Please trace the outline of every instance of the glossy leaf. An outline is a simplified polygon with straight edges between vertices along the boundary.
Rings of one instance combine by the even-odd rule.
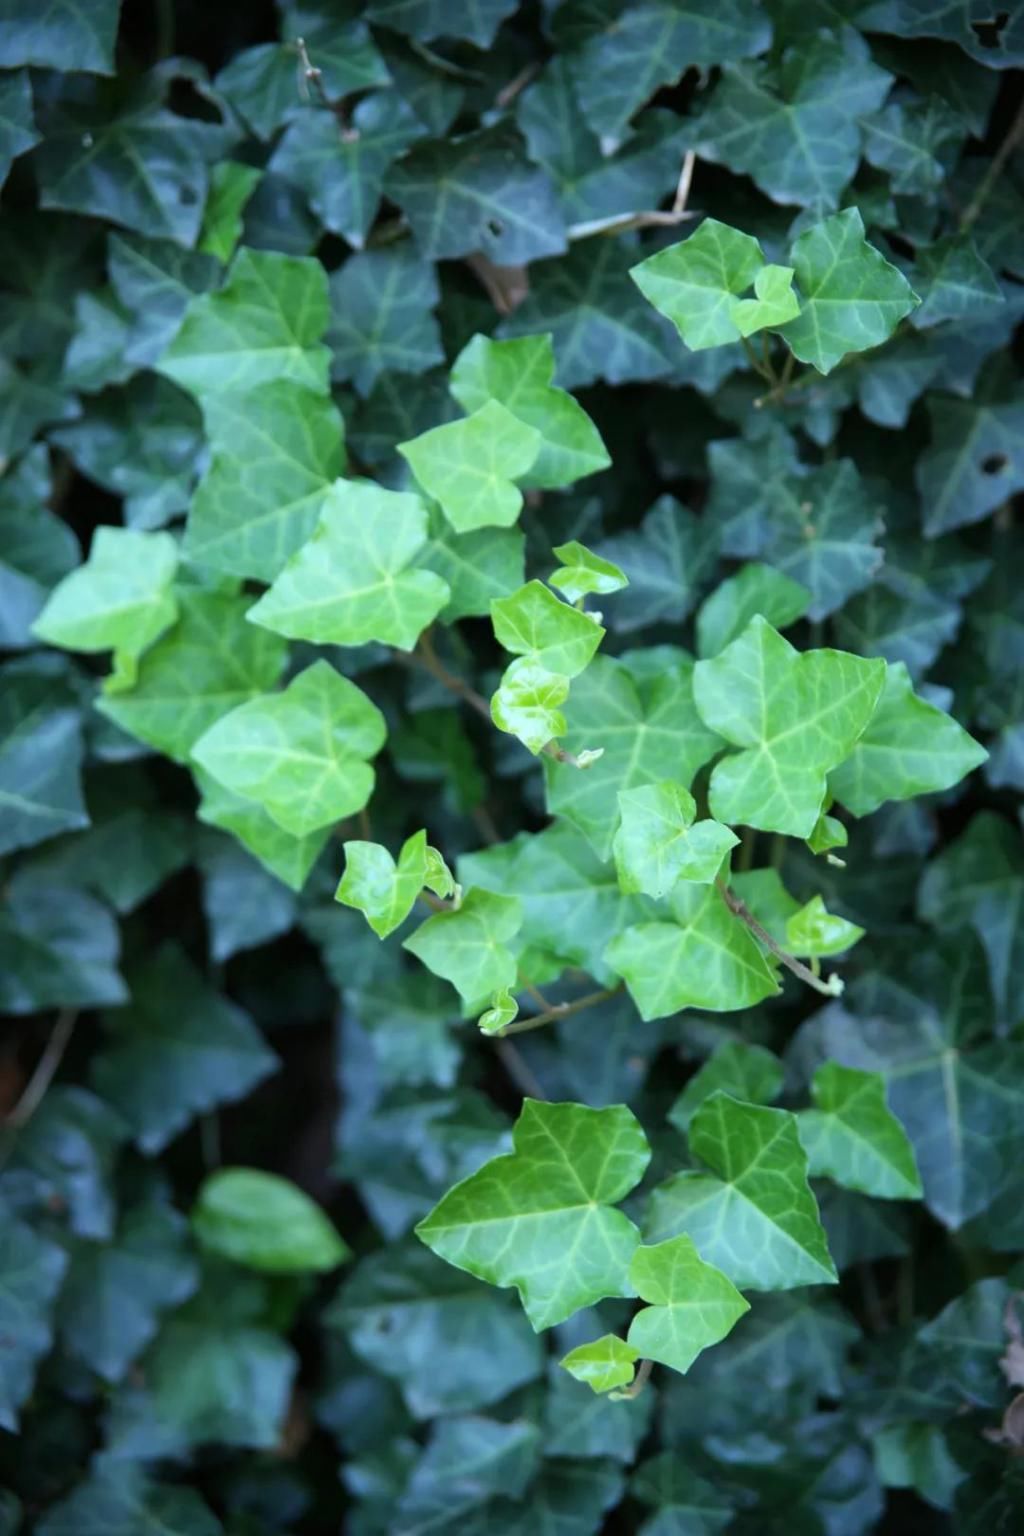
[[[888,1108],[883,1078],[828,1062],[816,1071],[811,1087],[815,1107],[799,1115],[799,1135],[807,1154],[811,1176],[830,1177],[841,1185],[878,1198],[911,1199],[921,1196],[921,1185],[911,1146],[901,1125]]]
[[[485,527],[509,527],[517,521],[524,499],[514,482],[522,480],[537,458],[541,443],[540,433],[514,416],[497,400],[490,400],[468,417],[433,429],[398,447],[423,490],[438,501],[455,532],[464,533]]]
[[[203,734],[192,748],[192,759],[226,788],[261,804],[286,832],[303,837],[362,808],[372,791],[375,776],[367,761],[379,752],[387,735],[383,717],[364,693],[321,659],[294,678],[282,693],[262,695],[234,709]]]
[[[635,1251],[630,1267],[630,1279],[640,1298],[651,1304],[637,1312],[630,1324],[627,1341],[643,1356],[685,1373],[701,1351],[725,1337],[749,1306],[725,1274],[702,1260],[690,1238],[684,1235],[653,1246],[641,1246]]]
[[[535,1331],[547,1328],[605,1296],[623,1294],[638,1235],[633,1223],[613,1207],[637,1184],[651,1155],[642,1132],[631,1112],[622,1106],[596,1110],[573,1104],[548,1104],[527,1099],[513,1133],[514,1152],[495,1159],[453,1188],[417,1227],[417,1235],[442,1258],[493,1284],[516,1287]]]
[[[333,1269],[347,1258],[349,1251],[327,1217],[313,1201],[289,1180],[253,1168],[227,1167],[208,1176],[202,1184],[190,1216],[194,1232],[202,1246],[247,1267],[276,1274],[319,1272]]]
[[[619,792],[618,799],[622,820],[613,845],[621,888],[628,892],[641,891],[657,899],[669,893],[681,879],[709,884],[715,880],[726,854],[740,841],[730,829],[709,819],[695,822],[696,802],[686,789],[669,781]]]
[[[654,1190],[644,1233],[657,1241],[677,1232],[690,1236],[705,1261],[718,1267],[741,1289],[783,1290],[802,1285],[828,1283],[837,1279],[814,1198],[807,1181],[808,1161],[799,1139],[797,1118],[790,1112],[742,1103],[719,1091],[704,1100],[689,1124],[690,1151],[712,1170],[712,1174],[685,1169]]]
[[[617,1387],[628,1386],[634,1378],[636,1362],[641,1352],[615,1335],[605,1335],[600,1338],[572,1349],[559,1363],[573,1378],[586,1384],[596,1393],[605,1393]]]
[[[435,914],[424,923],[404,942],[404,946],[432,971],[453,984],[470,1011],[493,993],[512,986],[517,974],[517,963],[509,944],[519,931],[523,918],[520,900],[479,889],[469,889],[458,908]]]
[[[492,602],[491,614],[495,635],[500,644],[513,655],[528,658],[550,672],[569,678],[575,677],[587,667],[605,633],[591,618],[555,596],[542,582],[533,580],[508,597]]]
[[[368,841],[352,841],[344,843],[345,871],[335,894],[336,900],[363,913],[374,932],[381,938],[385,938],[405,921],[425,885],[431,884],[426,833],[421,831],[405,840],[396,863],[386,848]]]
[[[552,549],[552,555],[564,563],[552,573],[548,583],[562,593],[566,600],[575,604],[588,595],[610,595],[628,586],[628,579],[618,566],[596,554],[578,541],[574,540]]]

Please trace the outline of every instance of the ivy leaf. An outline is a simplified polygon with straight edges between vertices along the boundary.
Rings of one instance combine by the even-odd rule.
[[[786,1111],[741,1103],[718,1091],[702,1103],[691,1120],[689,1134],[691,1152],[712,1170],[712,1174],[685,1169],[653,1191],[645,1232],[656,1240],[683,1232],[690,1237],[706,1262],[719,1268],[741,1289],[784,1290],[803,1285],[834,1282],[837,1278],[807,1178],[807,1157],[799,1141],[797,1117]]]
[[[799,313],[799,305],[791,290],[792,273],[788,269],[766,266],[758,241],[715,219],[706,218],[688,239],[662,250],[631,269],[631,275],[647,299],[673,322],[686,345],[693,351],[732,343],[768,324],[777,325]],[[741,300],[741,296],[760,279],[756,300]]]
[[[767,565],[751,562],[718,586],[699,608],[696,620],[698,651],[702,658],[715,656],[743,632],[752,618],[759,614],[777,630],[784,629],[804,615],[811,601],[811,594],[807,587]]]
[[[635,1364],[641,1352],[616,1335],[609,1334],[571,1350],[559,1363],[575,1379],[588,1385],[596,1394],[603,1394],[617,1387],[630,1385],[635,1375]]]
[[[6,853],[88,825],[89,819],[82,796],[81,777],[82,746],[80,718],[70,693],[60,679],[38,670],[6,668],[0,678],[0,809],[2,813],[0,852]]]
[[[79,71],[103,75],[111,75],[121,0],[54,0],[42,13],[27,5],[12,6],[10,15],[5,21],[3,37],[0,41],[0,68],[11,69],[27,65],[45,69]]]
[[[606,632],[592,618],[558,598],[541,581],[533,580],[508,596],[491,602],[491,615],[495,636],[504,649],[514,655],[530,659],[548,671],[571,679],[579,675],[589,664]]]
[[[375,24],[392,29],[422,42],[429,42],[439,38],[455,38],[473,43],[478,49],[488,49],[493,42],[501,22],[515,10],[514,0],[474,0],[474,4],[461,14],[453,15],[443,0],[372,0],[367,9],[367,18]]]
[[[517,522],[524,498],[513,482],[523,479],[536,459],[542,442],[540,433],[517,418],[496,400],[489,400],[469,417],[434,428],[397,447],[425,492],[437,500],[454,531],[462,533],[489,526],[508,527]]]
[[[40,444],[9,469],[0,482],[0,539],[3,553],[0,557],[0,643],[7,649],[20,649],[32,645],[31,625],[46,601],[47,592],[78,563],[81,554],[73,531],[45,506],[51,492],[49,461],[45,448]]]
[[[128,995],[117,969],[119,946],[118,928],[108,908],[88,894],[48,880],[28,867],[8,880],[0,922],[0,1007],[12,1014],[34,1013],[47,1008],[82,1008],[122,1004]]]
[[[524,487],[557,488],[609,467],[611,461],[595,425],[570,394],[552,385],[555,363],[551,335],[530,336],[506,341],[496,341],[478,334],[462,349],[451,370],[450,388],[454,397],[467,413],[472,413],[493,399],[541,435],[536,461],[521,478]]]
[[[326,339],[331,349],[331,373],[334,380],[351,380],[361,395],[368,395],[378,378],[385,374],[420,374],[445,360],[440,333],[433,311],[441,296],[434,267],[402,244],[391,248],[358,252],[329,277],[330,323]]]
[[[561,592],[567,601],[574,604],[590,594],[607,595],[620,591],[629,584],[624,572],[615,564],[597,555],[577,540],[553,548],[552,554],[564,564],[554,571],[549,579],[549,584]]]
[[[944,932],[972,926],[987,954],[993,993],[1001,1016],[1014,1020],[1021,1016],[1021,994],[1024,983],[1024,860],[1019,837],[1012,833],[1003,818],[987,810],[976,814],[965,832],[946,847],[926,868],[918,894],[918,914]]]
[[[453,1519],[461,1523],[486,1516],[491,1498],[521,1499],[540,1458],[540,1429],[522,1419],[510,1423],[470,1416],[446,1420],[437,1425],[427,1448],[415,1467],[399,1505],[401,1528],[412,1536],[427,1536]]]
[[[39,142],[39,134],[35,131],[31,85],[26,71],[0,76],[0,187],[5,182],[14,159],[25,153]]]
[[[646,1536],[714,1536],[733,1522],[735,1508],[731,1498],[715,1485],[698,1476],[672,1451],[665,1451],[644,1461],[632,1475],[629,1492],[639,1501],[655,1510],[642,1527]]]
[[[198,398],[250,390],[261,385],[292,382],[321,395],[327,393],[328,351],[320,342],[329,319],[327,278],[317,260],[243,248],[238,254],[220,291],[197,296],[191,300],[179,330],[159,359],[158,370]]]
[[[636,110],[660,88],[677,82],[684,67],[704,68],[761,53],[768,45],[771,31],[767,20],[750,0],[743,0],[723,15],[710,17],[705,9],[689,0],[646,0],[621,12],[593,6],[594,20],[587,19],[585,37],[580,48],[569,55],[570,67],[584,113],[596,133],[618,139]]]
[[[449,600],[449,585],[433,572],[409,567],[427,539],[428,512],[417,496],[385,490],[373,484],[339,481],[325,493],[320,519],[310,539],[297,550],[247,617],[253,622],[293,639],[305,639],[321,644],[361,645],[373,640],[411,652],[417,640]]]
[[[616,630],[631,631],[660,621],[679,622],[689,614],[701,585],[712,569],[718,553],[713,533],[690,510],[668,495],[659,497],[638,528],[606,539],[598,547],[599,554],[621,566],[629,586],[609,612],[609,625]]]
[[[618,792],[618,801],[622,819],[613,846],[620,887],[626,892],[641,891],[657,899],[667,894],[682,880],[708,884],[714,882],[726,855],[740,840],[730,829],[712,820],[695,821],[697,804],[686,789],[670,780]]]
[[[720,1090],[739,1100],[756,1104],[769,1104],[779,1096],[784,1083],[784,1069],[778,1058],[765,1048],[742,1040],[736,1040],[723,1043],[691,1078],[670,1108],[667,1118],[678,1129],[685,1133],[696,1110],[713,1093]]]
[[[87,653],[114,650],[114,683],[118,690],[133,683],[140,655],[174,623],[179,609],[170,589],[178,563],[177,542],[166,533],[144,533],[109,527],[96,528],[87,562],[58,583],[33,627],[35,634],[55,645]]]
[[[83,1242],[73,1250],[71,1266],[59,1299],[58,1318],[61,1338],[70,1355],[110,1382],[122,1381],[133,1363],[157,1333],[163,1313],[182,1304],[198,1287],[198,1268],[186,1242],[187,1228],[183,1218],[170,1206],[154,1201],[135,1206],[122,1220],[111,1243]]]
[[[566,709],[567,731],[563,743],[574,755],[583,750],[600,750],[603,755],[582,773],[570,764],[544,759],[549,813],[563,817],[587,837],[602,860],[610,857],[619,819],[618,792],[669,779],[688,787],[697,771],[721,746],[720,737],[703,724],[693,699],[693,663],[685,652],[670,648],[631,652],[625,660],[596,657],[576,681]]]
[[[814,829],[826,795],[826,774],[848,756],[869,722],[884,685],[886,664],[827,649],[798,653],[762,617],[755,617],[744,632],[717,657],[697,662],[694,672],[694,696],[704,723],[742,751],[721,760],[712,772],[710,802],[713,815],[729,824],[741,822],[767,830],[808,838]]]
[[[403,944],[435,974],[451,982],[467,1006],[467,1011],[479,1011],[480,1001],[515,984],[517,972],[516,959],[507,945],[521,929],[523,917],[522,903],[517,899],[480,889],[467,890],[460,907],[449,911],[439,912],[422,924]]]
[[[933,197],[955,164],[963,145],[965,126],[962,116],[937,95],[921,100],[894,100],[863,120],[865,158],[870,164],[888,172],[892,191],[912,196]]]
[[[566,718],[559,708],[569,696],[570,682],[566,676],[550,672],[532,656],[522,656],[510,664],[490,702],[491,716],[498,729],[513,735],[535,756],[549,743],[565,734]]]
[[[579,388],[601,378],[612,384],[660,378],[672,370],[672,333],[663,318],[653,312],[628,276],[633,256],[615,240],[577,241],[562,260],[541,263],[531,269],[529,296],[499,328],[503,336],[526,336],[540,331],[552,333],[559,383],[565,388]]]
[[[202,1246],[249,1268],[274,1274],[322,1272],[334,1269],[349,1256],[349,1250],[321,1209],[290,1180],[254,1168],[226,1167],[208,1175],[200,1187],[191,1215],[192,1228]]]
[[[363,913],[373,931],[382,939],[401,926],[411,911],[421,891],[429,882],[430,869],[425,831],[419,831],[406,840],[402,847],[397,864],[386,848],[373,842],[349,841],[343,844],[346,862],[345,871],[335,893],[336,900]]]
[[[314,530],[329,486],[343,473],[346,465],[342,419],[332,403],[291,382],[266,384],[242,394],[215,395],[204,402],[204,417],[214,459],[198,488],[190,510],[183,550],[192,561],[237,576],[252,576],[269,583]]]
[[[522,585],[525,575],[525,539],[518,529],[485,528],[458,535],[436,507],[431,512],[428,541],[413,561],[416,566],[434,572],[448,583],[451,595],[440,616],[442,622],[453,623],[459,618],[489,616],[491,601]]]
[[[651,1155],[639,1123],[624,1105],[599,1110],[573,1104],[548,1104],[527,1098],[513,1131],[513,1152],[494,1159],[449,1191],[415,1231],[439,1257],[493,1284],[516,1287],[534,1330],[541,1331],[606,1296],[624,1294],[628,1287],[628,1265],[639,1240],[635,1226],[613,1206],[635,1187]]]
[[[873,63],[866,40],[848,27],[840,35],[826,33],[787,50],[778,61],[727,65],[708,106],[698,119],[695,149],[702,158],[724,164],[732,171],[749,174],[765,194],[777,203],[833,208],[858,167],[861,137],[857,119],[881,106],[893,77]]]
[[[829,1061],[816,1070],[811,1088],[815,1109],[803,1111],[798,1118],[799,1137],[808,1156],[809,1172],[814,1177],[830,1177],[843,1186],[882,1199],[919,1199],[923,1191],[912,1148],[905,1131],[886,1104],[885,1080],[878,1074],[859,1071]]]
[[[716,887],[682,882],[668,895],[673,920],[641,923],[628,928],[612,941],[605,954],[609,964],[623,978],[643,1020],[665,1017],[689,1006],[715,1011],[732,1011],[751,1006],[780,990],[775,974],[747,927],[732,915]]]
[[[481,1033],[485,1035],[502,1035],[507,1026],[515,1020],[518,1014],[518,1004],[508,989],[502,989],[495,993],[490,1006],[481,1015],[477,1022]]]
[[[334,112],[326,108],[307,111],[289,124],[269,163],[268,170],[301,188],[320,223],[358,249],[362,247],[378,212],[385,178],[392,165],[424,132],[411,107],[394,91],[382,90],[362,98],[351,113],[351,127],[345,131]]]
[[[515,1302],[442,1263],[424,1247],[411,1242],[363,1257],[325,1312],[328,1328],[344,1330],[355,1356],[386,1377],[396,1381],[414,1417],[424,1419],[442,1413],[465,1412],[487,1407],[542,1374],[541,1346]],[[438,1357],[447,1360],[445,1373],[436,1370]]]
[[[134,1132],[136,1143],[147,1156],[160,1152],[200,1114],[244,1097],[279,1065],[246,1013],[211,990],[179,949],[167,943],[133,975],[131,1006],[108,1017],[111,1040],[94,1060],[92,1078],[99,1093],[122,1114]]]
[[[1020,64],[1024,58],[1017,23],[1011,16],[995,21],[991,28],[976,25],[974,13],[956,0],[942,0],[922,15],[915,6],[903,4],[903,0],[874,0],[862,20],[866,26],[901,37],[932,37],[955,43],[973,59],[992,68],[1001,69]]]
[[[803,906],[792,912],[786,921],[784,939],[785,947],[794,955],[808,957],[823,957],[844,953],[864,936],[864,929],[842,917],[828,912],[820,895],[815,895]],[[831,846],[846,846],[843,842]]]
[[[948,714],[916,695],[906,666],[901,661],[888,666],[885,683],[876,710],[848,758],[829,774],[829,789],[856,817],[870,814],[886,801],[900,801],[950,788],[987,759],[988,753]]]
[[[39,1525],[40,1536],[81,1536],[87,1533],[145,1529],[147,1525],[161,1531],[161,1536],[222,1536],[223,1527],[197,1492],[190,1487],[162,1485],[148,1480],[142,1468],[131,1463],[113,1462],[108,1465],[100,1465],[68,1495],[49,1509]]]
[[[915,476],[922,503],[924,534],[930,538],[980,521],[1024,487],[1024,456],[1020,451],[1021,434],[1024,429],[1024,400],[1018,396],[1007,400],[994,399],[984,380],[971,400],[959,400],[943,395],[930,396],[927,403],[931,427],[931,445],[917,460]]]
[[[651,1304],[637,1312],[630,1323],[627,1339],[640,1355],[685,1373],[702,1351],[725,1337],[749,1306],[726,1275],[701,1259],[691,1239],[684,1235],[655,1245],[638,1247],[630,1264],[630,1282],[641,1298]]]
[[[245,622],[249,598],[194,589],[181,589],[176,596],[181,614],[177,624],[142,656],[132,689],[97,699],[97,708],[124,731],[179,762],[187,762],[193,745],[216,721],[242,703],[273,687],[285,666],[286,646],[280,638]]]
[[[261,170],[239,162],[227,160],[217,163],[212,169],[210,190],[206,203],[198,247],[201,252],[214,256],[225,265],[231,261],[242,235],[244,210],[261,179]]]
[[[920,301],[903,275],[866,241],[861,213],[855,207],[844,210],[804,231],[795,241],[791,254],[802,303],[800,315],[779,329],[797,359],[813,365],[820,373],[829,374],[847,353],[864,351],[885,341]]]
[[[124,350],[126,361],[138,367],[148,367],[156,362],[176,334],[192,299],[213,287],[220,278],[220,265],[209,255],[185,249],[169,240],[151,239],[139,235],[111,233],[108,239],[108,271],[112,290],[120,307],[131,315],[132,325]]]
[[[259,804],[288,834],[302,838],[363,808],[372,792],[375,774],[367,761],[379,752],[386,738],[385,719],[362,691],[322,659],[298,674],[281,693],[263,695],[236,707],[207,730],[193,746],[191,758],[227,789]]]
[[[15,1434],[19,1426],[18,1411],[30,1396],[38,1363],[51,1347],[53,1302],[66,1272],[67,1256],[60,1247],[5,1212],[0,1242],[0,1327],[3,1331],[5,1363],[0,1385],[0,1427]]]
[[[40,206],[102,218],[145,235],[168,237],[183,246],[193,246],[199,234],[208,187],[207,156],[222,132],[212,124],[174,114],[163,105],[167,82],[159,70],[137,79],[129,89],[113,93],[80,76],[54,77],[36,92],[37,118],[45,140],[34,152],[33,165],[39,188]]]
[[[548,175],[524,158],[517,135],[500,125],[452,139],[418,143],[391,171],[385,182],[386,195],[405,213],[423,257],[434,260],[461,257],[478,250],[498,265],[520,265],[565,252],[566,240],[555,188]]]
[[[264,867],[294,891],[300,891],[331,834],[329,825],[303,836],[293,835],[284,829],[261,804],[236,793],[199,769],[194,775],[202,797],[197,812],[200,821],[233,834]]]
[[[946,320],[985,320],[1007,302],[991,270],[983,260],[970,236],[954,235],[943,238],[920,251],[914,275],[922,291],[922,303],[914,315],[914,326],[923,330]]]

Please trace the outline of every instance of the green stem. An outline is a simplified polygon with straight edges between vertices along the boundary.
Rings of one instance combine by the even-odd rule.
[[[609,1394],[610,1398],[617,1401],[636,1399],[644,1389],[650,1377],[653,1367],[653,1362],[649,1359],[643,1359],[639,1363],[632,1383],[627,1387]]]
[[[748,337],[743,336],[741,340],[750,367],[771,386],[775,385],[775,379],[773,374],[766,371],[755,351]]]
[[[831,976],[828,982],[824,982],[799,960],[784,950],[757,920],[746,905],[722,880],[718,879],[715,884],[730,911],[744,922],[757,939],[774,954],[779,961],[803,982],[822,995],[833,997],[840,995],[843,989],[841,978],[836,975]]]
[[[610,998],[618,994],[622,989],[622,983],[617,986],[592,992],[574,1002],[552,1005],[543,1013],[511,1022],[501,1033],[500,1038],[508,1035],[526,1032],[569,1017]]]
[[[1018,142],[1024,135],[1024,103],[1023,101],[1002,143],[996,152],[973,198],[960,219],[960,230],[965,233],[978,218],[987,200],[998,181],[1007,160]]]

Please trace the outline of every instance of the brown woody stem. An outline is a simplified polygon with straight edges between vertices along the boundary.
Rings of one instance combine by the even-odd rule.
[[[824,996],[837,997],[842,990],[841,980],[835,975],[826,983],[798,959],[784,950],[758,921],[743,901],[719,878],[715,883],[729,910],[745,924],[759,941],[773,953],[781,963],[802,981]]]

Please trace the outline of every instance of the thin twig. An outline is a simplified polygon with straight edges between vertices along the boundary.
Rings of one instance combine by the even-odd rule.
[[[311,95],[316,94],[322,106],[333,113],[338,122],[340,134],[343,142],[354,142],[359,140],[360,132],[347,121],[346,110],[343,102],[332,102],[328,96],[324,85],[322,69],[312,63],[305,38],[297,37],[293,42],[299,57],[305,83]]]
[[[573,1015],[617,995],[623,989],[620,982],[617,986],[592,992],[573,1002],[552,1005],[543,1013],[514,1021],[501,1032],[501,1036],[526,1032]]]
[[[538,988],[524,978],[520,978],[517,988],[531,996],[543,1011],[550,1012],[553,1006]]]
[[[1001,144],[995,154],[974,196],[961,217],[959,227],[962,232],[968,231],[978,217],[997,182],[1008,158],[1024,134],[1024,100]]]
[[[672,211],[677,217],[681,217],[686,211],[689,194],[696,162],[696,152],[689,149],[684,156],[675,194]]]
[[[419,665],[447,689],[459,697],[490,723],[491,711],[487,700],[467,683],[448,670],[437,655],[432,642],[430,631],[426,631],[421,635],[415,650],[411,653],[392,651],[394,659],[403,661],[408,664]]]
[[[507,108],[536,75],[540,67],[536,61],[532,61],[523,67],[515,77],[499,91],[495,99],[495,106],[501,109]]]
[[[24,1126],[36,1111],[62,1061],[78,1017],[78,1009],[65,1009],[59,1013],[47,1044],[30,1078],[17,1103],[5,1118],[4,1125],[10,1129],[18,1129]]]
[[[741,336],[741,342],[749,364],[752,369],[773,388],[776,382],[773,374],[767,372],[757,355],[748,337]]]
[[[510,1042],[497,1037],[494,1042],[496,1052],[510,1078],[525,1096],[544,1101],[547,1097],[541,1085],[518,1050]]]
[[[696,159],[695,151],[688,150],[683,159],[672,207],[667,210],[652,210],[634,213],[625,213],[619,218],[588,222],[570,227],[568,232],[570,241],[582,239],[594,235],[608,235],[650,227],[671,227],[696,217],[697,213],[688,210],[687,205]]]
[[[801,980],[821,994],[832,997],[839,996],[843,989],[841,978],[834,974],[826,983],[800,961],[783,949],[757,920],[746,905],[721,879],[717,879],[715,884],[730,911],[744,922],[757,939],[773,953],[782,964]]]

